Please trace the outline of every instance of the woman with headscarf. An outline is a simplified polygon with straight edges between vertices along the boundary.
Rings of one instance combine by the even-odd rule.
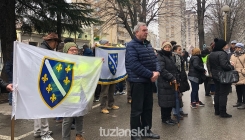
[[[226,71],[234,70],[234,68],[231,64],[228,58],[228,55],[226,51],[227,49],[228,51],[229,47],[227,44],[227,42],[222,39],[216,39],[218,38],[214,39],[215,45],[215,46],[212,53],[209,55],[209,59],[210,67],[212,75],[215,85],[215,90],[214,103],[215,101],[214,107],[215,111],[215,115],[220,115],[220,117],[225,118],[229,118],[233,116],[229,114],[226,111],[227,100],[227,96],[228,96],[231,84],[222,84],[219,80],[219,72]]]
[[[236,43],[235,48],[234,54],[232,55],[230,60],[234,65],[235,70],[238,71],[239,75],[239,81],[234,85],[236,85],[237,99],[237,103],[232,107],[237,107],[239,109],[245,109],[245,69],[244,67],[245,63],[244,44],[240,43]]]
[[[205,78],[205,74],[206,70],[204,68],[203,62],[201,56],[201,52],[199,48],[194,48],[192,51],[192,55],[190,59],[189,65],[189,69],[188,78],[190,81],[192,89],[191,94],[191,108],[197,108],[197,106],[204,106],[204,105],[199,99],[199,94],[198,96],[199,88],[199,84],[202,84],[204,82]]]
[[[171,119],[171,112],[173,107],[175,107],[175,92],[173,86],[177,81],[176,74],[177,76],[177,68],[172,58],[172,54],[171,49],[172,51],[172,46],[170,42],[167,42],[163,43],[160,51],[158,51],[158,53],[157,57],[161,68],[161,72],[159,77],[157,80],[158,99],[158,103],[161,108],[161,116],[162,122],[169,125],[173,125],[177,123],[175,121]]]

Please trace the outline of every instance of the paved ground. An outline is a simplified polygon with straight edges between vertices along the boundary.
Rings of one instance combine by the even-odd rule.
[[[184,120],[180,122],[180,127],[174,126],[170,126],[161,123],[160,114],[160,110],[157,101],[156,95],[154,94],[153,126],[152,131],[159,134],[161,136],[161,140],[230,140],[236,140],[245,139],[245,110],[239,110],[231,106],[236,102],[236,95],[234,86],[233,88],[233,93],[230,94],[228,98],[228,112],[234,116],[230,119],[224,119],[214,115],[213,105],[212,104],[211,97],[204,97],[203,85],[201,85],[199,95],[201,100],[206,104],[205,107],[200,107],[197,109],[191,109],[189,105],[190,97],[190,91],[184,93],[184,111],[190,114]],[[115,103],[120,106],[120,109],[112,111],[107,115],[100,113],[99,107],[95,106],[99,103],[94,103],[95,107],[90,113],[85,116],[84,121],[84,137],[88,140],[129,140],[131,137],[120,136],[114,137],[110,137],[100,136],[100,128],[104,128],[106,133],[108,129],[114,129],[118,127],[118,129],[129,129],[129,124],[130,104],[126,103],[126,95],[119,95],[115,97]],[[15,120],[15,139],[28,140],[40,140],[33,137],[33,120]],[[6,104],[0,104],[0,139],[6,140],[10,138],[10,132],[11,128],[10,121],[10,116],[11,108]],[[56,123],[53,119],[49,119],[50,127],[54,134],[52,135],[55,140],[61,140],[61,123]],[[71,139],[75,139],[75,131],[73,130]]]

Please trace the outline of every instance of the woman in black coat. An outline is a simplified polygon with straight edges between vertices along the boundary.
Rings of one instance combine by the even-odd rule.
[[[227,96],[229,93],[229,89],[230,91],[231,84],[224,84],[220,83],[218,73],[223,71],[227,71],[234,70],[234,68],[230,63],[229,58],[228,60],[228,55],[226,52],[229,48],[226,42],[227,41],[225,41],[221,39],[215,39],[214,42],[215,42],[215,46],[212,53],[209,55],[209,59],[210,67],[212,75],[215,85],[215,90],[214,103],[215,101],[214,107],[215,111],[215,115],[220,115],[220,117],[225,118],[229,118],[233,116],[229,114],[227,114],[226,110],[227,100]]]
[[[192,55],[190,59],[189,65],[189,69],[188,78],[190,81],[192,89],[191,94],[191,107],[193,108],[197,108],[197,106],[204,106],[204,105],[199,99],[198,90],[199,92],[199,84],[203,83],[205,76],[205,71],[202,59],[201,58],[201,52],[199,48],[194,48],[192,51]]]
[[[171,112],[173,107],[175,107],[175,92],[173,86],[175,82],[176,84],[177,78],[176,79],[177,72],[177,68],[172,58],[172,51],[171,53],[172,46],[169,42],[165,42],[162,46],[162,47],[161,51],[158,51],[158,53],[157,57],[161,68],[161,72],[159,77],[157,81],[158,95],[158,101],[159,105],[161,108],[161,116],[162,122],[170,125],[174,125],[176,123],[175,121],[171,119]],[[172,83],[172,85],[169,84]]]

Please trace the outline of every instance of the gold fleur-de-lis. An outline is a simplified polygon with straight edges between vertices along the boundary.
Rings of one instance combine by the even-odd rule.
[[[113,62],[109,61],[109,65],[113,64],[111,63]]]
[[[47,74],[43,74],[45,75],[41,78],[44,84],[47,80],[48,82],[48,79]]]
[[[67,76],[63,81],[66,85],[71,82],[70,81]]]
[[[53,93],[51,97],[50,98],[50,99],[52,103],[57,99],[54,93]]]
[[[62,65],[60,63],[56,68],[56,69],[59,73],[60,70],[62,70]]]
[[[65,69],[65,70],[68,74],[69,71],[71,71],[70,65],[68,65]]]
[[[51,90],[52,91],[51,83],[50,85],[49,83],[47,88],[46,86],[46,90],[48,91],[48,94]]]
[[[114,69],[114,68],[113,64],[111,68]]]

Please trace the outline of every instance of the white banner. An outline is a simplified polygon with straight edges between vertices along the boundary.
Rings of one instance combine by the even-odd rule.
[[[42,118],[61,117],[84,116],[92,107],[92,103],[96,86],[100,75],[102,64],[102,58],[80,56],[57,52],[44,49],[18,42],[14,42],[14,53],[13,76],[13,84],[14,88],[13,97],[13,111],[12,116],[15,115],[15,119],[33,119]]]
[[[127,76],[125,65],[125,56],[126,48],[114,47],[96,47],[95,51],[95,55],[98,57],[102,57],[104,58],[104,62],[102,67],[101,76],[100,74],[99,84],[106,85],[110,84],[114,84],[124,80]]]

